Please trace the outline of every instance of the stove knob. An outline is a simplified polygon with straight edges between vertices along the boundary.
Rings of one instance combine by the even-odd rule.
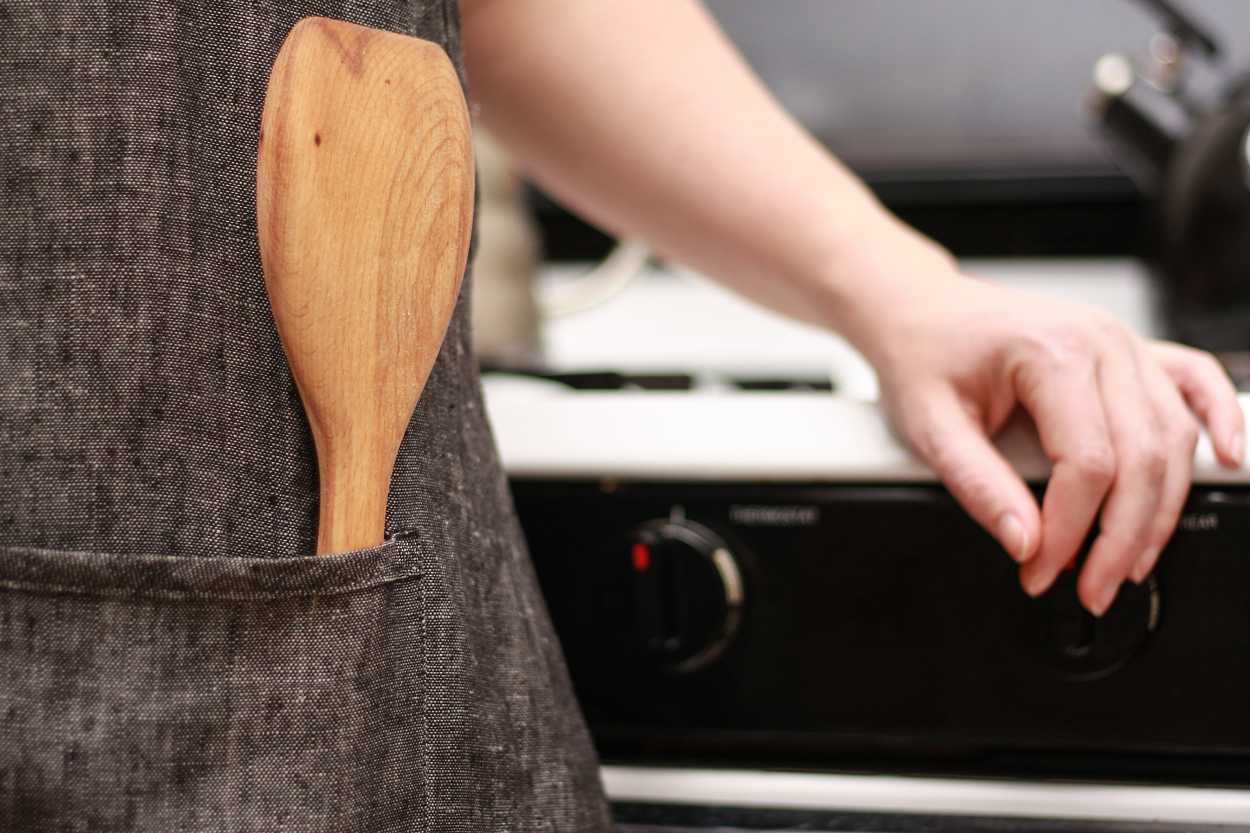
[[[634,617],[632,643],[645,662],[672,673],[689,673],[708,666],[725,650],[740,624],[745,594],[740,569],[726,542],[704,526],[689,521],[657,520],[640,526],[631,536],[628,554],[632,576]]]
[[[1110,674],[1124,665],[1135,655],[1158,624],[1161,603],[1159,586],[1153,574],[1140,586],[1127,582],[1122,586],[1115,602],[1102,618],[1096,619],[1085,610],[1077,596],[1076,585],[1079,569],[1062,572],[1051,590],[1035,600],[1027,601],[1024,622],[1028,639],[1038,660],[1071,679],[1097,679]]]

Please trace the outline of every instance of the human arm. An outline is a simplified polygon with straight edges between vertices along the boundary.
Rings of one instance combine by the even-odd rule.
[[[961,275],[949,254],[890,215],[863,185],[789,117],[761,85],[701,6],[691,0],[578,0],[462,0],[463,38],[471,88],[483,121],[537,181],[575,209],[612,232],[637,238],[779,311],[843,334],[876,366],[887,411],[901,435],[929,462],[961,503],[1020,563],[1025,590],[1041,593],[1075,553],[1099,513],[1103,528],[1079,582],[1086,607],[1101,613],[1123,579],[1144,577],[1175,525],[1190,481],[1197,413],[1206,421],[1222,462],[1239,463],[1244,443],[1241,416],[1231,386],[1205,354],[1146,342],[1096,311],[1017,293]],[[1019,404],[1032,414],[1055,469],[1042,507],[988,441]]]

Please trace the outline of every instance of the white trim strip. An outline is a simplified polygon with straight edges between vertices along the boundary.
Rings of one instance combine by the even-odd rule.
[[[652,767],[604,766],[602,772],[607,794],[614,801],[728,807],[1035,818],[1051,819],[1247,825],[1250,830],[1250,790],[1161,786],[1130,786],[975,779],[952,779],[892,776],[791,773],[744,770],[713,770]]]
[[[932,471],[895,439],[878,405],[823,393],[625,392],[577,392],[534,381],[497,376],[485,380],[486,404],[506,471],[513,477],[750,482],[937,482]],[[1025,479],[1044,480],[1050,468],[1032,426],[1019,419],[1002,431],[996,440],[1001,451]],[[1196,449],[1193,482],[1202,485],[1250,483],[1250,462],[1238,470],[1223,469],[1204,435]],[[1250,395],[1239,400],[1250,422]]]

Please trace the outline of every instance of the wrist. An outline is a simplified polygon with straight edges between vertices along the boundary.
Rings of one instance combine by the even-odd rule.
[[[941,246],[883,211],[882,216],[861,228],[824,264],[822,280],[828,302],[824,310],[824,323],[845,338],[876,367],[885,360],[893,337],[901,333],[913,307],[931,307],[935,294],[944,292],[962,280],[955,258]]]

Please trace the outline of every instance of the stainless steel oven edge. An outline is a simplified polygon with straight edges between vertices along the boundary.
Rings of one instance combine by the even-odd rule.
[[[1215,788],[1098,784],[987,779],[962,779],[877,775],[782,772],[744,769],[705,769],[606,765],[601,772],[608,795],[614,802],[880,813],[1123,822],[1246,826],[1250,830],[1250,790]]]

